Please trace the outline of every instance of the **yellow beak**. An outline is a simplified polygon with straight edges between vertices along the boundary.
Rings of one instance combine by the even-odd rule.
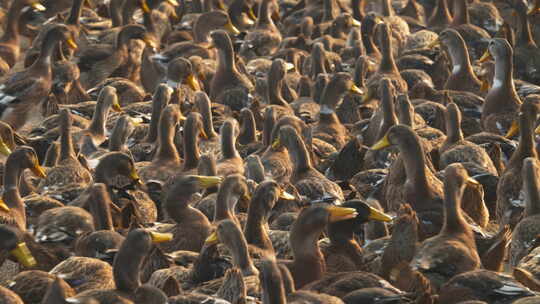
[[[175,0],[167,0],[168,3],[174,6],[178,6],[180,4]]]
[[[370,213],[368,217],[368,219],[385,222],[390,222],[393,220],[392,217],[383,212],[380,211],[374,208],[370,207]]]
[[[334,222],[346,220],[354,218],[358,215],[356,209],[352,208],[347,208],[335,206],[330,206],[326,209],[329,211],[330,215],[330,222]]]
[[[535,134],[540,134],[540,125],[538,125],[535,130]]]
[[[352,85],[349,91],[351,91],[349,92],[355,94],[359,95],[362,95],[364,92],[354,84],[352,84]]]
[[[482,81],[481,79],[481,84],[480,91],[483,92],[487,92],[489,89],[490,88],[489,83],[487,80],[483,79]]]
[[[78,49],[78,45],[76,43],[73,38],[70,38],[66,40],[66,42],[69,48],[73,49],[74,50]]]
[[[391,144],[388,139],[387,135],[386,135],[375,144],[370,148],[373,150],[379,150],[387,147],[391,145]]]
[[[491,59],[492,59],[492,57],[489,51],[490,50],[486,50],[485,52],[479,60],[480,63],[486,62],[487,61]]]
[[[15,249],[11,250],[10,253],[12,255],[17,259],[17,261],[25,267],[32,267],[36,265],[37,263],[35,259],[32,255],[26,244],[27,243],[22,242],[17,245]]]
[[[236,35],[240,34],[240,32],[230,21],[224,26],[225,28],[225,29],[234,35]]]
[[[210,234],[205,241],[205,245],[213,245],[218,243],[219,241],[218,237],[217,232],[214,232]]]
[[[291,194],[283,190],[282,190],[279,197],[280,199],[289,200],[295,200],[295,197]]]
[[[34,2],[36,3],[32,3],[31,6],[34,10],[41,11],[45,11],[46,9],[47,8],[40,3],[38,2]]]
[[[255,21],[256,21],[257,17],[256,17],[252,8],[251,7],[248,11],[248,14],[249,18]]]
[[[141,9],[146,13],[150,13],[151,11],[150,7],[148,5],[146,0],[141,0],[140,6],[141,4]]]
[[[196,91],[200,91],[201,89],[198,82],[197,78],[193,75],[195,74],[190,74],[186,79],[187,84],[189,85],[192,90]]]
[[[207,188],[215,186],[221,183],[222,179],[221,177],[215,176],[196,176],[199,182],[199,186],[202,188]]]
[[[11,154],[11,150],[7,145],[1,138],[0,140],[0,154],[7,156],[9,156]]]
[[[113,103],[112,106],[113,111],[118,112],[119,112],[119,113],[123,111],[120,105],[120,104],[117,103]]]
[[[133,167],[130,173],[130,178],[134,181],[139,181],[140,179],[140,178],[137,171],[135,167]]]
[[[33,167],[31,168],[30,168],[34,175],[40,178],[46,178],[47,175],[46,174],[44,168],[39,165],[38,162],[37,158],[35,158]]]
[[[518,120],[514,120],[511,125],[506,135],[505,136],[506,138],[510,138],[514,136],[518,133],[519,129],[519,125],[517,121]]]
[[[143,40],[148,47],[155,49],[157,49],[159,46],[155,40],[147,36],[143,38]]]
[[[173,239],[173,234],[171,233],[166,233],[150,232],[150,234],[152,238],[152,242],[156,244],[170,241]]]
[[[7,205],[4,200],[0,198],[0,209],[5,211],[6,212],[10,212],[10,208]]]
[[[280,148],[281,146],[281,142],[279,137],[277,137],[272,144],[272,148],[276,150]]]

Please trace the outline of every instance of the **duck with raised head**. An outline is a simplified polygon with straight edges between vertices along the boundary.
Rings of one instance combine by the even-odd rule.
[[[241,201],[250,201],[250,194],[246,179],[243,175],[237,174],[232,174],[225,177],[221,183],[217,195],[215,203],[213,221],[215,224],[223,220],[228,219],[236,223],[240,227],[242,227],[240,220],[236,217],[236,206]]]
[[[345,73],[338,73],[333,76],[324,89],[321,99],[321,106],[319,114],[319,120],[313,129],[313,137],[318,138],[330,144],[339,150],[343,147],[348,140],[347,136],[348,132],[346,128],[341,123],[335,112],[337,105],[341,102],[343,97],[346,93],[361,94],[363,93],[354,83],[351,76]]]
[[[44,10],[45,8],[36,0],[17,0],[12,2],[7,13],[6,28],[0,40],[0,62],[6,65],[7,69],[0,74],[2,76],[10,70],[16,63],[20,56],[20,45],[19,22],[20,15],[25,7],[30,7],[33,9]]]
[[[172,104],[165,107],[162,112],[159,123],[158,136],[158,142],[151,162],[143,162],[137,163],[138,170],[142,179],[145,183],[150,180],[156,180],[164,182],[176,174],[182,169],[182,166],[180,156],[174,142],[175,131],[182,117],[183,117],[177,105]]]
[[[118,77],[124,77],[129,76],[117,74],[120,70],[124,69],[129,60],[130,55],[129,46],[131,40],[138,39],[142,40],[150,47],[156,47],[156,42],[147,33],[145,27],[138,25],[127,25],[120,30],[113,45],[93,45],[81,51],[77,57],[77,63],[81,72],[80,81],[84,88],[91,89],[101,82],[114,75]]]
[[[448,5],[447,0],[437,0],[436,5],[432,12],[431,16],[428,18],[427,23],[428,28],[436,32],[440,32],[446,28],[450,25],[452,21],[452,17]]]
[[[199,252],[203,246],[206,239],[210,234],[212,229],[210,221],[203,213],[189,205],[192,195],[202,189],[213,187],[219,184],[222,179],[218,177],[190,175],[176,176],[171,182],[164,199],[163,206],[168,216],[176,223],[169,232],[172,232],[174,236],[171,241],[161,244],[160,248],[167,252],[171,252],[179,250],[187,250]]]
[[[282,89],[284,78],[287,72],[287,64],[284,60],[280,59],[275,59],[272,63],[268,72],[267,83],[267,101],[269,105],[276,108],[276,113],[279,117],[283,115],[293,115],[293,110],[287,101],[283,97],[282,93]]]
[[[253,57],[268,56],[274,54],[278,49],[282,39],[281,34],[271,17],[272,11],[272,0],[262,0],[259,5],[258,17],[257,22],[253,30],[250,30],[245,37],[239,52],[243,56],[249,58]]]
[[[220,141],[219,134],[215,131],[214,126],[212,109],[211,107],[212,105],[210,100],[205,92],[197,92],[195,95],[195,104],[198,111],[202,116],[203,125],[205,137],[201,138],[199,142],[199,147],[203,153],[213,153],[217,154],[220,150]]]
[[[234,119],[229,119],[223,123],[220,129],[221,157],[217,162],[217,167],[218,175],[225,177],[232,174],[243,174],[244,170],[243,161],[236,147],[236,141],[239,134],[239,129],[238,122]]]
[[[522,258],[528,254],[532,250],[532,245],[540,232],[537,230],[539,218],[538,214],[540,209],[538,177],[540,167],[536,158],[532,157],[528,157],[523,160],[522,178],[523,182],[524,198],[525,210],[524,208],[523,217],[516,226],[512,234],[512,238],[509,253],[510,265],[514,266],[518,266]]]
[[[194,98],[193,94],[201,90],[201,85],[198,79],[191,63],[187,58],[180,57],[173,60],[168,64],[164,81],[170,87],[174,90],[173,97],[171,102],[179,104],[186,103],[193,103]]]
[[[390,26],[385,23],[380,23],[375,27],[379,32],[379,42],[381,50],[381,55],[382,55],[379,66],[377,71],[370,76],[367,80],[367,90],[362,99],[364,104],[374,98],[379,98],[378,93],[378,86],[381,78],[385,77],[390,79],[395,89],[399,93],[407,91],[407,82],[401,77],[394,58],[393,51],[393,45],[391,37]]]
[[[390,169],[384,183],[384,199],[386,203],[386,209],[390,211],[398,210],[402,204],[407,203],[417,212],[418,216],[421,220],[421,238],[429,237],[438,233],[442,225],[442,203],[443,193],[442,184],[440,180],[436,178],[429,166],[429,161],[426,157],[423,146],[418,136],[410,127],[403,125],[395,125],[389,129],[384,137],[371,147],[371,149],[378,150],[392,145],[396,145],[400,152],[399,158],[394,163]],[[428,221],[422,221],[423,217],[431,219]]]
[[[480,268],[481,262],[477,252],[474,236],[472,231],[462,214],[461,207],[461,199],[463,195],[465,187],[468,183],[479,184],[475,180],[471,179],[462,165],[458,164],[452,164],[445,168],[444,197],[444,221],[443,226],[439,234],[424,241],[421,245],[411,265],[429,278],[432,284],[438,288],[449,279],[458,274]]]
[[[523,203],[521,203],[523,199],[521,192],[523,186],[522,173],[523,160],[529,157],[538,157],[534,142],[534,127],[538,114],[538,104],[525,100],[521,107],[517,120],[513,122],[513,127],[509,131],[508,138],[519,130],[519,145],[508,162],[504,171],[501,176],[497,185],[497,218],[501,219],[505,218],[509,218],[512,227],[517,224],[518,216],[521,212]]]
[[[514,46],[514,71],[516,78],[538,85],[540,84],[540,74],[538,71],[540,68],[540,50],[533,37],[531,29],[532,14],[528,13],[528,8],[527,1],[520,0],[515,2],[515,11],[517,15],[517,23],[516,42]],[[535,11],[534,7],[530,11]]]
[[[234,51],[231,39],[225,31],[218,30],[211,33],[212,42],[217,49],[218,53],[217,67],[216,72],[210,86],[210,99],[216,102],[229,106],[232,110],[237,111],[249,104],[250,94],[255,88],[247,76],[237,70]]]
[[[322,174],[314,168],[309,151],[307,149],[304,141],[296,129],[291,126],[285,125],[279,129],[279,135],[271,146],[278,148],[282,146],[286,147],[293,165],[293,171],[290,182],[297,188],[300,195],[304,196],[311,201],[325,199],[329,198],[336,201],[342,202],[344,198],[342,189],[335,183],[329,180]]]
[[[142,286],[139,278],[142,262],[152,248],[153,244],[161,243],[172,240],[172,235],[167,233],[163,234],[142,229],[136,229],[130,231],[115,257],[113,268],[113,275],[116,287],[115,289],[97,290],[91,290],[80,293],[73,299],[79,299],[84,300],[93,298],[101,303],[132,303],[136,296],[138,289]]]
[[[92,177],[89,171],[80,162],[75,152],[75,148],[73,144],[72,133],[72,125],[73,119],[69,110],[63,109],[60,113],[60,154],[57,165],[49,170],[46,178],[40,184],[40,188],[48,187],[49,189],[54,188],[58,191],[62,191],[61,189],[75,184],[86,185],[92,181]]]
[[[478,59],[485,50],[491,35],[486,30],[471,23],[469,15],[469,9],[470,3],[466,0],[454,1],[454,14],[450,26],[459,32],[466,44],[472,58]]]
[[[58,44],[63,41],[69,46],[73,48],[77,47],[73,40],[72,34],[66,26],[62,25],[57,25],[50,29],[45,36],[41,48],[39,58],[29,67],[23,70],[9,75],[6,80],[0,86],[0,99],[2,106],[0,107],[1,119],[9,124],[16,130],[22,127],[27,122],[29,115],[41,102],[44,96],[47,96],[52,86],[52,67],[51,69],[53,51]]]
[[[467,47],[459,32],[454,29],[446,29],[440,33],[438,38],[435,43],[441,43],[445,45],[448,50],[453,66],[452,71],[444,86],[446,90],[466,91],[477,94],[480,94],[481,82],[476,76],[473,70],[470,60]]]
[[[517,115],[521,102],[515,88],[513,76],[513,51],[507,40],[496,38],[490,41],[488,48],[480,60],[480,62],[487,61],[492,55],[495,60],[495,72],[493,78],[493,84],[486,96],[482,112],[481,119],[483,130],[497,134],[505,134],[510,129],[510,125]]]

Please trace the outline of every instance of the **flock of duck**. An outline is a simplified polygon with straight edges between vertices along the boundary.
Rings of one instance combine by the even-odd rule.
[[[0,304],[214,303],[218,304],[347,303],[540,303],[540,145],[536,140],[540,98],[540,28],[540,0],[324,0],[0,0],[0,140],[2,195],[0,202]]]

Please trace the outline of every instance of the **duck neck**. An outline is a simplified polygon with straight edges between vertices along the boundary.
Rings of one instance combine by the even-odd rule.
[[[7,13],[7,18],[6,27],[1,41],[5,43],[6,42],[18,43],[20,38],[19,33],[19,21],[21,13],[22,8],[22,1],[12,1],[11,6]]]
[[[180,157],[175,145],[174,142],[175,129],[176,125],[175,123],[171,123],[163,114],[160,120],[160,127],[158,131],[158,143],[157,150],[153,162],[171,162],[176,164],[180,164]]]
[[[520,131],[519,145],[517,149],[512,156],[508,164],[507,168],[513,167],[516,168],[521,168],[521,165],[524,159],[528,157],[533,157],[537,158],[537,154],[534,139],[534,135],[532,123],[536,121],[536,112],[531,122],[524,114],[520,118],[520,124],[519,133]]]
[[[534,40],[531,29],[528,19],[528,17],[526,12],[522,12],[517,16],[519,16],[518,21],[519,22],[516,42],[516,46],[524,46],[535,47],[537,46]]]
[[[429,185],[427,179],[426,170],[426,162],[424,152],[419,141],[418,137],[414,134],[414,139],[409,142],[406,147],[400,147],[400,153],[404,156],[402,156],[408,182],[410,181],[417,193],[421,193],[421,195],[428,195],[424,197],[432,196],[429,192]]]
[[[325,57],[324,50],[321,48],[316,48],[313,53],[312,56],[312,79],[316,79],[317,75],[322,74],[326,74],[326,70],[324,60],[325,62]]]
[[[111,202],[109,197],[104,197],[110,195],[106,192],[101,194],[100,194],[98,199],[93,199],[90,205],[90,212],[94,219],[95,230],[105,230],[114,231],[114,227],[113,225],[110,207]]]
[[[230,244],[227,246],[231,253],[233,262],[233,266],[237,267],[241,270],[243,274],[254,274],[255,267],[249,255],[247,243],[242,233],[239,229],[235,229],[234,232],[236,234],[233,240],[234,244]]]
[[[439,20],[438,24],[439,23],[450,24],[452,21],[452,17],[449,10],[446,0],[438,0],[436,9],[432,17],[433,20]]]
[[[456,117],[455,113],[449,113],[449,114],[446,118],[446,132],[447,136],[446,137],[445,146],[448,146],[459,142],[464,140],[463,134],[460,125],[459,117]]]
[[[271,17],[270,5],[270,0],[262,0],[260,4],[258,15],[257,24],[257,28],[265,27],[270,26],[275,26]]]
[[[528,170],[526,178],[523,179],[523,187],[525,195],[525,206],[524,215],[525,217],[540,214],[540,198],[538,177],[536,171],[536,166],[531,168],[525,168]]]
[[[127,248],[126,243],[130,240],[125,240],[123,245],[118,252],[114,260],[113,267],[113,275],[116,286],[116,290],[128,293],[133,294],[141,284],[140,279],[140,269],[147,252],[142,252],[130,250]]]
[[[73,146],[71,130],[71,124],[64,124],[62,125],[61,125],[60,148],[60,156],[59,161],[70,159],[77,159],[75,151]]]
[[[312,169],[312,165],[310,157],[305,145],[301,138],[299,136],[295,136],[291,142],[291,146],[286,146],[292,159],[294,164],[294,173],[299,174]]]
[[[153,20],[151,12],[143,12],[143,23],[148,33],[156,34],[156,28],[154,20]]]
[[[161,117],[161,113],[163,109],[167,106],[170,99],[170,94],[168,94],[167,98],[154,98],[152,102],[152,114],[148,132],[148,134],[145,141],[148,143],[154,143],[158,137],[159,129],[159,122]]]
[[[230,44],[226,44],[226,46],[218,51],[218,65],[216,73],[221,72],[223,76],[223,74],[230,74],[237,73],[236,69],[236,65],[234,55],[234,50],[233,50],[231,45]]]
[[[123,0],[110,0],[109,7],[109,14],[111,18],[112,24],[112,28],[114,28],[118,27],[122,25],[122,6]]]
[[[53,54],[57,46],[56,39],[51,35],[46,35],[44,40],[42,42],[41,51],[38,58],[32,65],[30,68],[36,71],[44,72],[50,75],[51,73],[51,67],[52,63],[51,62]]]
[[[117,124],[113,130],[109,139],[109,151],[122,151],[127,148],[126,147],[126,143],[129,136],[130,135],[126,129],[129,126],[123,125],[118,125],[118,122]]]
[[[200,113],[202,117],[203,125],[204,130],[208,140],[212,140],[218,136],[214,129],[212,111],[211,113],[211,108],[210,101],[205,101],[199,109]]]
[[[379,133],[378,139],[382,138],[386,133],[390,127],[398,124],[398,120],[395,112],[394,101],[394,97],[392,93],[389,89],[384,89],[382,93],[381,103],[383,114],[383,123],[380,128]]]
[[[354,233],[349,221],[339,222],[333,223],[328,226],[328,236],[332,245],[332,246],[341,248],[357,265],[361,267],[363,252],[361,248],[354,238]]]
[[[84,1],[85,0],[74,0],[71,9],[70,14],[67,20],[66,19],[66,24],[71,25],[79,25],[79,22],[83,7]]]
[[[307,233],[304,231],[300,232],[293,228],[290,235],[290,242],[293,255],[293,263],[295,269],[299,269],[300,274],[295,274],[295,283],[297,289],[308,283],[320,279],[326,271],[326,265],[322,254],[318,245],[318,242],[321,231],[311,232]]]
[[[235,146],[236,139],[234,135],[233,134],[234,132],[231,128],[231,130],[222,134],[221,135],[221,150],[223,159],[229,159],[239,157],[239,154]]]
[[[449,45],[449,52],[451,59],[453,67],[452,74],[456,75],[457,74],[465,73],[470,74],[472,78],[476,78],[473,71],[468,52],[466,45],[463,39],[459,38],[456,45]]]
[[[391,0],[383,0],[382,3],[382,15],[386,17],[391,17],[395,15],[395,13],[391,3]]]
[[[122,19],[123,25],[133,24],[133,16],[137,8],[137,3],[140,1],[124,1],[123,4],[121,11],[122,13]]]
[[[197,127],[192,124],[188,124],[185,126],[185,130],[183,138],[184,160],[184,170],[190,170],[196,168],[199,162],[200,156],[200,152],[198,147],[198,143],[199,139]]]
[[[264,200],[274,199],[270,196],[266,196],[258,200],[252,200],[249,206],[247,220],[245,227],[244,234],[247,242],[259,248],[273,252],[274,249],[271,241],[269,237],[267,226],[267,211],[263,209],[263,204],[267,204]]]
[[[192,193],[182,192],[182,195],[167,198],[164,206],[168,216],[176,223],[181,223],[186,221],[193,220],[192,213],[197,211],[189,205],[191,199]]]
[[[275,75],[271,75],[268,79],[268,100],[269,104],[277,105],[285,107],[289,107],[288,103],[286,102],[282,96],[282,79],[281,79]]]
[[[458,0],[454,2],[454,13],[452,22],[452,26],[457,26],[467,24],[471,23],[470,22],[469,14],[467,6],[467,0]]]
[[[381,51],[382,55],[381,62],[379,66],[379,72],[386,73],[392,73],[399,74],[398,68],[397,68],[392,51],[393,50],[392,43],[390,38],[389,33],[385,32],[383,35],[381,46]]]
[[[376,57],[377,58],[381,56],[381,54],[378,48],[375,44],[373,40],[374,32],[374,30],[369,31],[365,28],[361,28],[361,34],[362,42],[365,48],[366,52],[366,54],[372,57]]]
[[[495,61],[495,69],[493,82],[492,89],[500,89],[512,91],[515,91],[515,87],[513,77],[513,59],[510,55]]]
[[[240,132],[239,139],[238,139],[240,143],[245,145],[256,142],[257,140],[256,127],[256,123],[252,113],[250,111],[249,113],[244,115],[243,117],[242,124],[242,131]]]
[[[225,183],[220,186],[217,196],[215,209],[214,220],[216,223],[222,220],[228,219],[234,221],[232,222],[238,223],[238,220],[235,215],[235,208],[238,201],[240,197],[237,194],[233,193],[233,187],[236,186],[232,183]]]
[[[464,190],[464,185],[456,189],[454,185],[449,184],[454,182],[452,181],[448,182],[445,182],[444,189],[444,207],[445,211],[443,228],[442,229],[442,233],[447,233],[466,232],[470,230],[462,214],[461,209],[461,201]]]
[[[277,119],[275,114],[271,109],[272,113],[268,113],[268,109],[266,114],[265,115],[263,125],[263,145],[264,147],[268,147],[272,144],[273,136],[273,130]]]
[[[110,108],[110,106],[106,103],[106,98],[102,99],[96,104],[96,108],[90,125],[88,129],[92,135],[105,136],[106,131],[106,127],[105,125],[106,121]]]
[[[323,13],[323,17],[322,22],[330,22],[336,19],[337,17],[335,13],[335,9],[336,3],[335,4],[334,0],[324,0],[323,3],[323,9],[324,7]]]
[[[116,41],[116,50],[125,51],[129,50],[128,49],[129,43],[131,39],[131,30],[127,30],[124,28],[118,33]]]
[[[359,21],[364,19],[365,13],[364,15],[362,0],[352,0],[352,11],[353,17],[354,19]]]

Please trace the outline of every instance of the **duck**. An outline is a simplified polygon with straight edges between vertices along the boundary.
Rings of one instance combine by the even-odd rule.
[[[217,223],[223,220],[228,219],[236,223],[239,227],[244,226],[240,222],[236,215],[236,206],[241,201],[250,201],[250,191],[249,191],[246,179],[243,175],[237,174],[232,174],[225,177],[221,183],[216,198],[214,210],[213,222]]]
[[[518,112],[521,102],[516,92],[513,77],[513,50],[506,40],[499,38],[495,38],[490,41],[486,53],[480,58],[480,62],[488,60],[492,55],[495,60],[495,72],[493,78],[493,85],[487,93],[482,111],[481,120],[483,130],[498,134],[505,134]]]
[[[319,120],[313,129],[313,137],[318,138],[330,144],[338,150],[342,148],[348,140],[346,134],[348,133],[346,128],[341,123],[335,112],[336,107],[346,93],[351,93],[359,95],[363,93],[355,84],[349,74],[343,73],[336,73],[326,86],[321,97],[321,106],[319,114]]]
[[[243,174],[244,170],[243,161],[236,147],[236,140],[239,134],[239,129],[238,122],[234,119],[229,119],[223,123],[220,129],[221,157],[217,162],[217,171],[219,176],[225,177],[232,174]]]
[[[115,289],[95,290],[86,291],[78,294],[74,299],[86,300],[87,299],[95,299],[102,303],[131,303],[134,299],[138,290],[141,286],[139,277],[141,265],[145,256],[149,253],[152,248],[152,244],[158,244],[173,239],[171,234],[154,232],[139,228],[129,232],[121,246],[115,258],[113,266],[113,276],[116,287]]]
[[[481,54],[485,51],[486,47],[491,36],[487,31],[482,28],[471,23],[469,15],[469,3],[465,1],[461,0],[454,2],[454,14],[450,26],[455,29],[460,33],[467,45],[469,51],[472,58],[480,58]]]
[[[2,241],[0,245],[0,248],[2,252],[2,264],[4,264],[5,259],[9,258],[14,260],[18,263],[24,267],[28,268],[36,266],[37,262],[31,251],[29,249],[20,230],[14,226],[9,225],[5,224],[0,224],[0,235],[2,235]],[[2,294],[6,295],[4,292]]]
[[[3,181],[4,192],[2,195],[2,215],[0,216],[2,224],[6,224],[16,227],[22,231],[25,231],[27,226],[26,219],[25,206],[19,191],[19,182],[23,173],[24,169],[29,169],[38,177],[43,178],[47,177],[45,171],[40,165],[36,154],[33,148],[26,146],[18,146],[8,157],[5,163]]]
[[[212,188],[222,182],[222,178],[215,176],[182,175],[174,178],[165,196],[163,203],[164,209],[169,217],[177,224],[171,227],[169,232],[173,233],[173,237],[171,241],[160,244],[160,247],[166,252],[171,252],[179,250],[187,250],[200,252],[212,230],[212,226],[209,220],[203,213],[189,205],[189,201],[192,195],[202,189]],[[190,230],[189,234],[184,233]]]
[[[174,142],[175,131],[181,119],[182,115],[177,105],[171,104],[163,109],[159,122],[158,137],[158,142],[151,162],[141,162],[137,163],[138,171],[143,182],[154,180],[165,182],[177,173],[177,171],[182,169],[181,159]]]
[[[20,45],[19,22],[20,15],[25,7],[30,7],[30,8],[43,11],[45,7],[37,1],[33,0],[20,0],[12,2],[7,13],[7,18],[6,22],[7,26],[0,40],[0,61],[8,67],[4,72],[8,72],[16,63],[20,56]]]
[[[82,85],[85,89],[91,89],[101,82],[112,76],[127,77],[125,65],[129,63],[129,44],[131,40],[136,39],[143,40],[149,47],[154,48],[157,46],[155,41],[147,33],[145,27],[138,25],[127,25],[120,30],[113,45],[94,45],[80,51],[77,57],[77,64],[81,72],[80,81]]]
[[[62,41],[68,44],[72,49],[77,47],[68,28],[63,25],[57,25],[50,29],[45,36],[41,49],[39,58],[29,67],[21,71],[8,75],[6,80],[0,85],[0,98],[2,105],[0,119],[9,124],[15,130],[23,127],[26,123],[30,112],[38,106],[42,100],[43,96],[48,95],[52,84],[51,58],[54,49],[58,43]]]
[[[418,251],[411,264],[414,270],[418,270],[428,277],[432,284],[437,287],[442,285],[449,279],[461,273],[478,269],[482,266],[477,250],[473,232],[462,215],[461,210],[461,198],[467,183],[479,184],[474,180],[469,178],[467,173],[463,166],[459,164],[452,164],[445,168],[444,196],[444,221],[443,226],[439,234],[422,242]],[[450,263],[454,267],[447,268]]]
[[[263,0],[259,5],[258,18],[255,27],[247,33],[240,48],[239,54],[247,58],[255,56],[258,57],[272,55],[278,50],[282,39],[281,34],[277,27],[274,23],[271,16],[271,6],[272,2],[269,0]]]
[[[201,138],[199,142],[199,147],[203,153],[220,153],[220,141],[219,134],[215,131],[214,126],[212,108],[211,109],[212,104],[207,94],[201,91],[196,93],[194,98],[197,109],[202,116],[203,125],[205,137]]]
[[[528,157],[537,157],[537,152],[534,145],[534,134],[533,125],[536,120],[538,112],[538,106],[532,102],[524,102],[521,106],[517,121],[513,123],[514,125],[514,130],[510,129],[509,135],[515,132],[515,128],[519,130],[519,144],[516,150],[512,155],[506,166],[506,168],[500,177],[497,187],[497,200],[496,202],[497,218],[502,219],[506,217],[510,217],[512,227],[517,223],[516,212],[521,214],[522,198],[520,194],[523,183],[521,176],[523,160]],[[515,209],[516,203],[518,208]]]
[[[275,59],[272,63],[268,72],[267,81],[267,97],[269,106],[275,107],[278,116],[287,115],[293,115],[293,110],[287,101],[283,98],[282,91],[283,81],[285,76],[287,72],[287,66],[285,61],[281,59]]]
[[[215,46],[218,52],[218,62],[216,72],[212,80],[210,87],[210,99],[214,101],[228,106],[234,111],[238,111],[247,105],[250,99],[249,95],[255,88],[247,76],[237,70],[235,57],[231,39],[225,31],[221,30],[216,30],[211,33],[212,42]]]
[[[296,129],[290,126],[286,125],[279,129],[279,135],[272,145],[275,148],[282,146],[286,147],[293,165],[293,172],[290,181],[297,189],[300,195],[305,196],[309,201],[313,201],[325,199],[329,199],[340,202],[344,201],[342,189],[335,183],[329,180],[322,174],[313,167],[311,158],[304,141],[298,133]]]
[[[465,91],[477,94],[480,92],[481,82],[476,76],[473,71],[472,65],[470,61],[467,47],[459,32],[454,29],[448,29],[441,32],[435,43],[441,43],[445,45],[448,50],[453,66],[452,71],[444,86],[445,90]]]

